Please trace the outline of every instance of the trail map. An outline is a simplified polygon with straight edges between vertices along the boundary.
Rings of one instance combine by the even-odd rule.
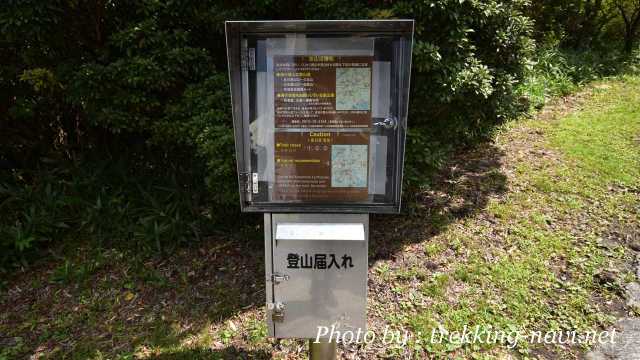
[[[370,110],[371,86],[371,73],[370,68],[338,68],[336,71],[336,110],[342,111],[345,110]]]
[[[368,149],[368,145],[332,145],[331,162],[331,187],[367,187],[367,171]]]

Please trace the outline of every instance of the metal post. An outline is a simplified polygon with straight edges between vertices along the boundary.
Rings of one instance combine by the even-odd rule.
[[[329,341],[326,339],[319,339],[318,343],[315,342],[315,339],[309,339],[309,354],[310,360],[337,360],[337,343],[334,341]]]

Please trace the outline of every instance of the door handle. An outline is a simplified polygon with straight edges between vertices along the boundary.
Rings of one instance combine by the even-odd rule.
[[[286,274],[275,273],[273,274],[272,275],[272,279],[273,283],[277,285],[284,281],[288,281],[290,277]]]
[[[382,127],[387,130],[394,129],[397,127],[397,121],[395,117],[388,117],[381,121],[373,123],[374,126],[377,126]]]

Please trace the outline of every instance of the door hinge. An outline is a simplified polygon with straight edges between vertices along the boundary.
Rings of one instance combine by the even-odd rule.
[[[259,194],[259,180],[258,173],[253,173],[243,172],[239,174],[240,176],[240,181],[241,185],[245,190],[249,194]]]
[[[255,48],[249,48],[243,47],[241,51],[241,70],[244,70],[255,71],[256,67],[255,50]]]
[[[251,193],[252,189],[252,178],[250,173],[245,172],[241,172],[240,174],[239,172],[239,179],[241,187],[244,188],[247,193]]]

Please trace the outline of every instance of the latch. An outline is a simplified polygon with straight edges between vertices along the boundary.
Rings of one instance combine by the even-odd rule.
[[[257,194],[259,191],[259,180],[258,173],[253,172],[251,177],[252,185],[251,187],[253,194]]]
[[[284,281],[288,281],[290,277],[289,276],[289,275],[277,273],[273,273],[275,274],[272,274],[272,279],[273,283],[277,285]]]
[[[284,320],[285,310],[285,304],[281,302],[276,302],[274,303],[268,303],[267,308],[272,311],[271,312],[272,321],[275,322],[281,322]]]

